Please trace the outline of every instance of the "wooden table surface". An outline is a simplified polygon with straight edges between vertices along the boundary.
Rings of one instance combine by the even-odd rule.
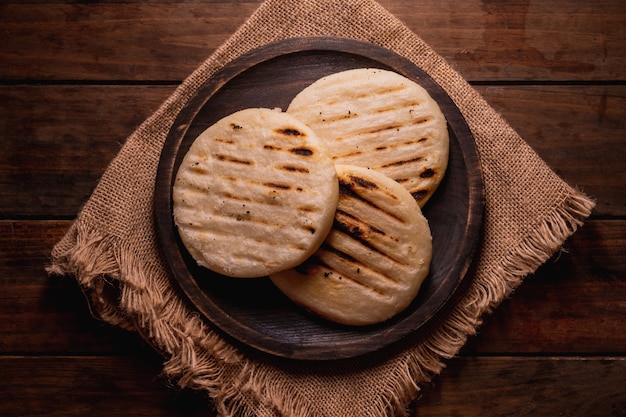
[[[196,66],[233,33],[260,4],[260,0],[83,1],[73,0],[0,1],[0,376],[0,416],[215,416],[208,400],[198,393],[176,390],[160,377],[161,359],[138,336],[93,320],[83,297],[73,279],[49,279],[44,270],[52,247],[62,236],[126,138],[157,107]],[[626,6],[622,0],[516,0],[500,1],[380,0],[381,4],[415,31],[477,88],[560,176],[598,200],[594,214],[581,230],[564,244],[564,251],[546,263],[487,319],[477,335],[424,390],[412,413],[416,416],[626,416],[626,407],[626,69]]]

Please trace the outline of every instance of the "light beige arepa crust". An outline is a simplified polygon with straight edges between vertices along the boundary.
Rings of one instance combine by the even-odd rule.
[[[303,90],[293,100],[286,111],[307,124],[324,140],[336,163],[368,167],[381,172],[403,185],[422,208],[435,191],[443,178],[448,164],[449,140],[446,120],[438,105],[424,88],[400,74],[380,69],[362,68],[335,73],[318,80]]]
[[[303,264],[293,269],[270,275],[272,282],[288,297],[298,305],[326,319],[343,324],[361,326],[385,321],[407,308],[418,292],[429,271],[432,254],[432,240],[429,226],[418,205],[409,192],[396,182],[379,172],[360,167],[337,165],[340,192],[334,225],[324,243],[316,253]]]
[[[293,267],[302,262],[320,246],[331,227],[338,198],[338,184],[334,165],[324,146],[312,130],[292,116],[278,110],[256,108],[239,111],[222,119],[203,132],[193,143],[180,165],[173,188],[173,207],[174,217],[182,242],[198,264],[224,275],[235,277],[258,277]]]

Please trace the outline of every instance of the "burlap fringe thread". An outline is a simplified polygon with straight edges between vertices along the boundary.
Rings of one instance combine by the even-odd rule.
[[[167,279],[152,279],[161,274],[156,270],[144,269],[141,262],[133,260],[133,251],[111,237],[102,236],[99,232],[75,225],[72,231],[75,245],[63,253],[55,253],[52,265],[47,270],[52,275],[74,275],[89,298],[96,316],[113,325],[142,333],[166,356],[163,373],[180,387],[206,391],[214,400],[219,412],[225,416],[258,416],[261,408],[269,414],[299,417],[318,417],[305,401],[301,400],[291,387],[278,385],[276,380],[269,380],[269,373],[265,366],[250,366],[249,360],[207,328],[202,319],[188,310]],[[595,204],[580,194],[564,198],[560,208],[541,223],[537,229],[515,248],[498,268],[483,274],[484,278],[474,282],[467,293],[438,328],[423,343],[408,350],[403,367],[398,369],[394,385],[382,390],[377,409],[372,411],[372,416],[407,416],[405,408],[418,394],[420,387],[444,368],[443,360],[453,357],[481,323],[481,316],[497,306],[491,300],[502,300],[518,287],[524,277],[533,272],[559,250],[563,241],[576,231],[590,214]]]

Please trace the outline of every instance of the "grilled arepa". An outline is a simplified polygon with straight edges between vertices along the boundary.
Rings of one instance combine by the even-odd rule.
[[[258,277],[296,266],[310,256],[320,245],[331,228],[338,198],[338,183],[334,164],[325,147],[311,129],[292,116],[278,110],[254,108],[242,110],[225,117],[208,128],[192,143],[178,170],[173,187],[173,213],[180,237],[185,247],[198,264],[221,274],[233,277]]]
[[[429,271],[432,254],[432,240],[429,226],[418,205],[409,192],[396,182],[379,172],[360,167],[337,165],[339,181],[339,199],[333,227],[325,241],[317,252],[303,264],[295,268],[270,275],[272,282],[290,299],[304,308],[326,319],[343,324],[361,326],[385,321],[408,307],[417,294]]]
[[[449,140],[446,120],[438,105],[424,88],[400,74],[385,70],[369,68],[362,68],[339,72],[322,78],[305,88],[293,100],[286,111],[308,125],[324,140],[336,163],[368,167],[379,171],[403,185],[413,196],[422,208],[435,191],[443,178],[447,167],[449,150]]]

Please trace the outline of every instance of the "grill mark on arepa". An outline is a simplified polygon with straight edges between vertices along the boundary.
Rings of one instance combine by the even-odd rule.
[[[240,222],[245,222],[246,227],[254,227],[268,229],[265,234],[266,238],[259,239],[248,236],[247,239],[252,239],[257,242],[263,242],[275,246],[281,244],[280,242],[271,240],[273,230],[285,228],[286,224],[268,221],[265,221],[263,218],[253,217],[253,210],[246,210],[242,212],[230,211],[215,211],[211,212],[212,218],[211,223],[215,223],[219,222],[223,224],[234,225]],[[177,224],[192,233],[197,234],[208,234],[222,237],[233,235],[233,229],[222,230],[218,227],[207,230],[207,225],[203,222],[194,223],[188,222],[183,224]],[[317,234],[317,229],[309,225],[300,225],[300,229],[310,234]],[[295,245],[291,245],[302,250],[307,250],[307,248]]]
[[[261,184],[269,188],[277,190],[289,190],[293,188],[291,186],[287,184],[283,184],[274,182],[264,182]]]
[[[391,130],[399,130],[404,125],[400,124],[392,124],[394,125],[376,126],[365,131],[360,133],[365,135],[370,134],[375,134]]]
[[[195,174],[203,176],[208,175],[210,174],[209,170],[208,170],[198,162],[193,163],[189,168],[189,172]]]
[[[359,178],[360,181],[355,180],[356,176],[349,176],[354,182],[349,182],[342,178],[339,179],[339,192],[340,196],[343,196],[356,199],[385,214],[401,222],[403,222],[402,218],[398,217],[395,213],[381,207],[358,192],[355,185],[358,184],[364,188],[367,188],[368,183],[373,185],[377,188],[376,184],[370,182]],[[391,194],[386,194],[395,198],[398,199]]]
[[[289,136],[299,136],[306,137],[305,133],[300,131],[299,129],[291,127],[286,127],[288,128],[283,128],[275,129],[274,131],[279,134]]]
[[[370,130],[356,130],[343,136],[338,136],[334,137],[334,142],[342,142],[351,139],[358,138],[365,141],[367,137],[374,137],[385,132],[389,132],[394,130],[399,131],[404,128],[408,128],[422,124],[434,119],[419,119],[416,121],[405,123],[383,126],[370,126]],[[407,145],[406,146],[414,145],[421,142],[427,141],[429,137],[419,137],[421,138],[402,142],[397,144],[397,146]]]
[[[357,176],[356,175],[352,175],[351,174],[350,179],[361,186],[361,187],[371,189],[379,189],[378,185],[377,184],[373,182]]]
[[[397,241],[399,240],[391,236],[384,231],[370,224],[367,224],[363,222],[354,215],[339,208],[336,211],[336,218],[346,217],[354,223],[360,223],[361,225],[360,229],[365,231],[365,228],[368,232],[375,233],[384,237],[392,238],[390,239]]]
[[[293,165],[282,165],[277,167],[277,169],[282,170],[284,170],[290,172],[294,172],[307,174],[311,171],[306,167],[297,166]]]
[[[401,85],[391,86],[387,88],[374,91],[368,91],[354,96],[356,99],[369,98],[373,96],[380,96],[389,95],[400,91],[404,91],[407,87],[405,85],[399,84]]]
[[[377,275],[378,277],[395,284],[401,283],[400,281],[372,267],[372,265],[368,264],[337,248],[326,243],[321,246],[321,251],[325,251],[331,253],[340,258],[351,265],[347,267],[347,271],[342,274],[345,276],[352,276],[352,274],[347,272],[356,272],[356,276],[367,270]],[[353,279],[365,286],[370,287],[356,278]],[[392,258],[391,260],[395,262]],[[407,266],[403,264],[402,266]]]
[[[219,137],[214,139],[215,142],[229,144],[235,144],[235,141],[231,139],[223,138],[219,138]]]
[[[263,149],[270,151],[285,151],[300,156],[308,157],[314,155],[314,150],[304,146],[297,147],[285,148],[281,146],[272,144],[264,144]]]
[[[368,231],[377,233],[383,237],[396,243],[399,243],[398,238],[390,235],[379,229],[378,229],[347,213],[342,211],[335,219],[333,223],[333,230],[338,233],[341,233],[364,246],[373,252],[377,253],[392,262],[402,266],[407,266],[407,263],[401,259],[397,259],[393,253],[388,253],[376,247],[368,237]],[[343,221],[338,219],[341,215],[345,215],[349,218],[351,218],[350,221]]]
[[[222,176],[221,179],[227,181],[234,182],[238,182],[242,181],[245,182],[245,186],[260,186],[264,188],[269,188],[272,192],[285,191],[292,191],[300,193],[307,191],[301,186],[292,186],[288,184],[281,183],[269,181],[259,181],[249,178],[243,178],[245,179],[229,176]],[[260,199],[258,202],[262,202]]]
[[[296,147],[289,149],[290,152],[297,155],[302,156],[308,157],[313,155],[314,154],[313,150],[306,147]]]
[[[421,106],[421,102],[409,102],[409,103],[398,105],[398,104],[386,107],[382,107],[372,110],[373,113],[381,114],[382,113],[394,112],[395,111],[400,112],[404,110],[408,109],[410,114],[412,113],[415,107]]]
[[[360,155],[363,154],[363,151],[356,150],[349,153],[341,155],[335,155],[331,158],[334,160],[341,159],[339,158],[344,158],[355,157]]]
[[[349,111],[329,116],[325,115],[321,112],[319,114],[320,120],[324,123],[332,123],[339,122],[345,120],[359,117],[359,114],[350,110]],[[331,106],[335,103],[328,103],[327,106]]]
[[[338,270],[329,265],[317,256],[313,255],[307,261],[296,268],[296,271],[303,275],[307,275],[309,268],[316,267],[323,271],[322,273],[325,278],[341,280],[345,280],[353,283],[368,290],[381,296],[386,296],[386,294],[356,279],[350,274]]]
[[[300,206],[295,209],[297,210],[306,213],[314,213],[318,212],[318,209],[316,207],[310,206]]]
[[[224,190],[221,194],[222,197],[228,199],[235,201],[250,203],[253,202],[261,203],[263,201],[255,201],[250,198],[239,195],[238,195],[225,191]]]
[[[410,102],[406,103],[398,104],[386,107],[375,108],[368,111],[368,113],[375,114],[379,114],[395,112],[401,113],[407,110],[409,114],[412,114],[416,107],[420,107],[422,103],[418,102]],[[333,123],[342,121],[348,119],[359,117],[358,113],[347,110],[349,111],[330,116],[324,115],[321,111],[319,115],[321,122],[326,123]],[[426,123],[432,119],[429,117],[425,117],[404,124],[405,126],[413,124],[419,124]],[[334,103],[327,103],[326,106],[331,107]]]
[[[253,161],[237,158],[233,156],[224,154],[215,154],[215,158],[220,161],[229,162],[245,165],[251,166],[254,165]]]
[[[379,168],[384,168],[401,166],[406,165],[413,163],[419,162],[424,158],[420,157],[416,157],[414,158],[391,162],[380,166]]]
[[[403,147],[410,147],[420,142],[421,140],[422,139],[418,140],[409,140],[401,142],[395,142],[382,145],[375,147],[374,150],[379,151],[390,149],[395,149]]]
[[[413,121],[409,124],[416,125],[418,125],[428,123],[432,121],[433,119],[434,118],[430,116],[426,116],[421,118],[420,118]]]
[[[432,168],[428,168],[424,170],[420,175],[421,178],[430,178],[434,176],[435,176],[436,172]]]
[[[379,152],[386,151],[394,151],[403,152],[399,148],[405,147],[412,151],[413,151],[412,147],[426,139],[422,138],[416,140],[409,140],[401,142],[394,142],[367,149]],[[337,155],[333,156],[333,159],[347,158],[356,156],[360,155],[365,152],[361,150],[355,150],[345,154]],[[345,137],[337,139],[340,141],[349,138],[349,136]]]
[[[420,189],[421,190],[412,191],[411,194],[415,200],[419,201],[426,197],[427,193],[428,195],[428,190]]]
[[[359,227],[359,225],[352,224],[335,219],[333,223],[333,230],[340,232],[348,236],[354,240],[358,242],[369,249],[382,255],[388,256],[376,247],[368,240],[364,238],[364,230]]]

